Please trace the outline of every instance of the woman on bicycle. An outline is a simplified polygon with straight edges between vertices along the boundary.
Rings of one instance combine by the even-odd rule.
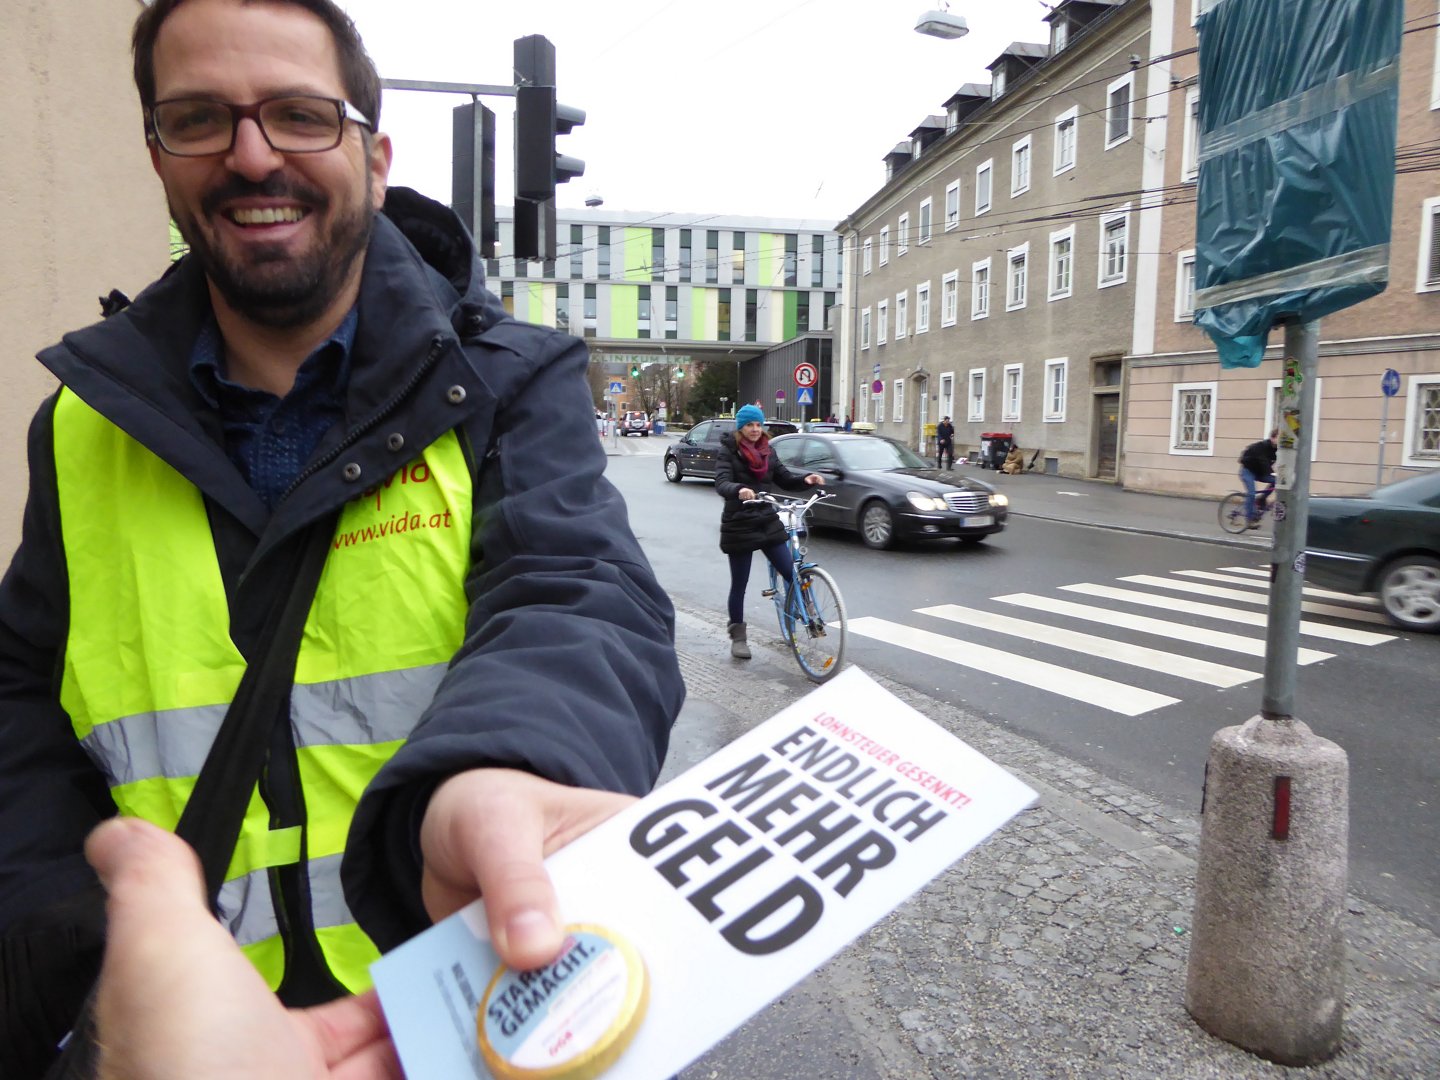
[[[746,501],[756,498],[756,492],[775,485],[790,491],[823,484],[823,478],[814,472],[803,476],[786,467],[772,452],[761,408],[749,404],[736,411],[736,432],[722,434],[714,488],[725,501],[720,524],[720,548],[729,558],[731,584],[728,601],[729,630],[732,658],[750,659],[744,615],[744,600],[754,551],[761,550],[783,579],[789,581],[792,565],[786,533],[774,506]]]

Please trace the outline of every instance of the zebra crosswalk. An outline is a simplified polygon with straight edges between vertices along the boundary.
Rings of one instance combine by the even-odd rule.
[[[1057,586],[1063,597],[1026,592],[989,596],[989,603],[1023,611],[1028,617],[983,607],[943,604],[914,609],[917,625],[871,616],[850,619],[850,633],[1128,716],[1137,716],[1177,703],[1181,698],[1096,672],[1094,660],[1144,672],[1152,684],[1157,673],[1165,680],[1227,690],[1262,678],[1268,583],[1268,570],[1236,565],[1215,570],[1178,570],[1166,575],[1140,574],[1117,578],[1118,584],[1080,582]],[[1370,628],[1385,621],[1373,601],[1306,586],[1297,662],[1304,666],[1332,658],[1336,653],[1313,647],[1313,641],[1371,648],[1396,637]],[[1050,660],[981,642],[996,635],[1019,639],[1056,654]],[[1143,643],[1075,627],[1078,622],[1153,639]],[[1226,654],[1197,656],[1185,647]],[[1258,636],[1238,628],[1263,628]],[[1162,610],[1169,619],[1142,612]],[[1174,616],[1193,617],[1181,623]]]

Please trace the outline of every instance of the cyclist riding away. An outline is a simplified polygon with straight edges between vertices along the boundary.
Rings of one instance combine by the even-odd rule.
[[[1245,510],[1248,529],[1258,529],[1264,509],[1264,493],[1256,500],[1257,483],[1274,484],[1274,467],[1277,455],[1278,429],[1272,429],[1268,437],[1248,445],[1239,457],[1240,468],[1239,475],[1246,492]]]

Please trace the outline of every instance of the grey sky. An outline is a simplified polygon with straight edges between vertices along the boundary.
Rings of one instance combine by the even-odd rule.
[[[840,220],[882,184],[883,156],[964,82],[988,82],[987,66],[1013,41],[1048,41],[1047,8],[1037,0],[954,0],[949,8],[969,21],[970,36],[950,42],[922,36],[912,29],[922,10],[944,6],[939,0],[631,0],[537,0],[521,4],[448,0],[341,0],[358,25],[384,78],[510,84],[513,39],[532,33],[545,34],[557,48],[558,100],[587,110],[587,124],[559,142],[563,151],[586,161],[586,175],[559,190],[559,205],[576,208],[591,193],[604,197],[607,210],[688,211]],[[450,109],[467,98],[399,91],[386,93],[381,126],[396,140],[392,183],[411,186],[445,201],[450,193]],[[510,199],[512,99],[496,98],[485,101],[498,115],[497,186],[502,204]]]

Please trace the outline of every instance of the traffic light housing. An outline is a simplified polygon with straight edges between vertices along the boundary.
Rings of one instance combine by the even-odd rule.
[[[529,35],[514,42],[514,64],[516,87],[515,134],[515,176],[514,255],[518,258],[554,261],[556,253],[554,194],[556,185],[584,174],[584,161],[556,153],[555,135],[564,134],[585,123],[585,111],[557,104],[555,93],[555,49],[543,35]]]
[[[452,112],[452,207],[475,239],[482,258],[493,258],[497,234],[495,207],[495,117],[493,112],[477,102],[456,106]]]

